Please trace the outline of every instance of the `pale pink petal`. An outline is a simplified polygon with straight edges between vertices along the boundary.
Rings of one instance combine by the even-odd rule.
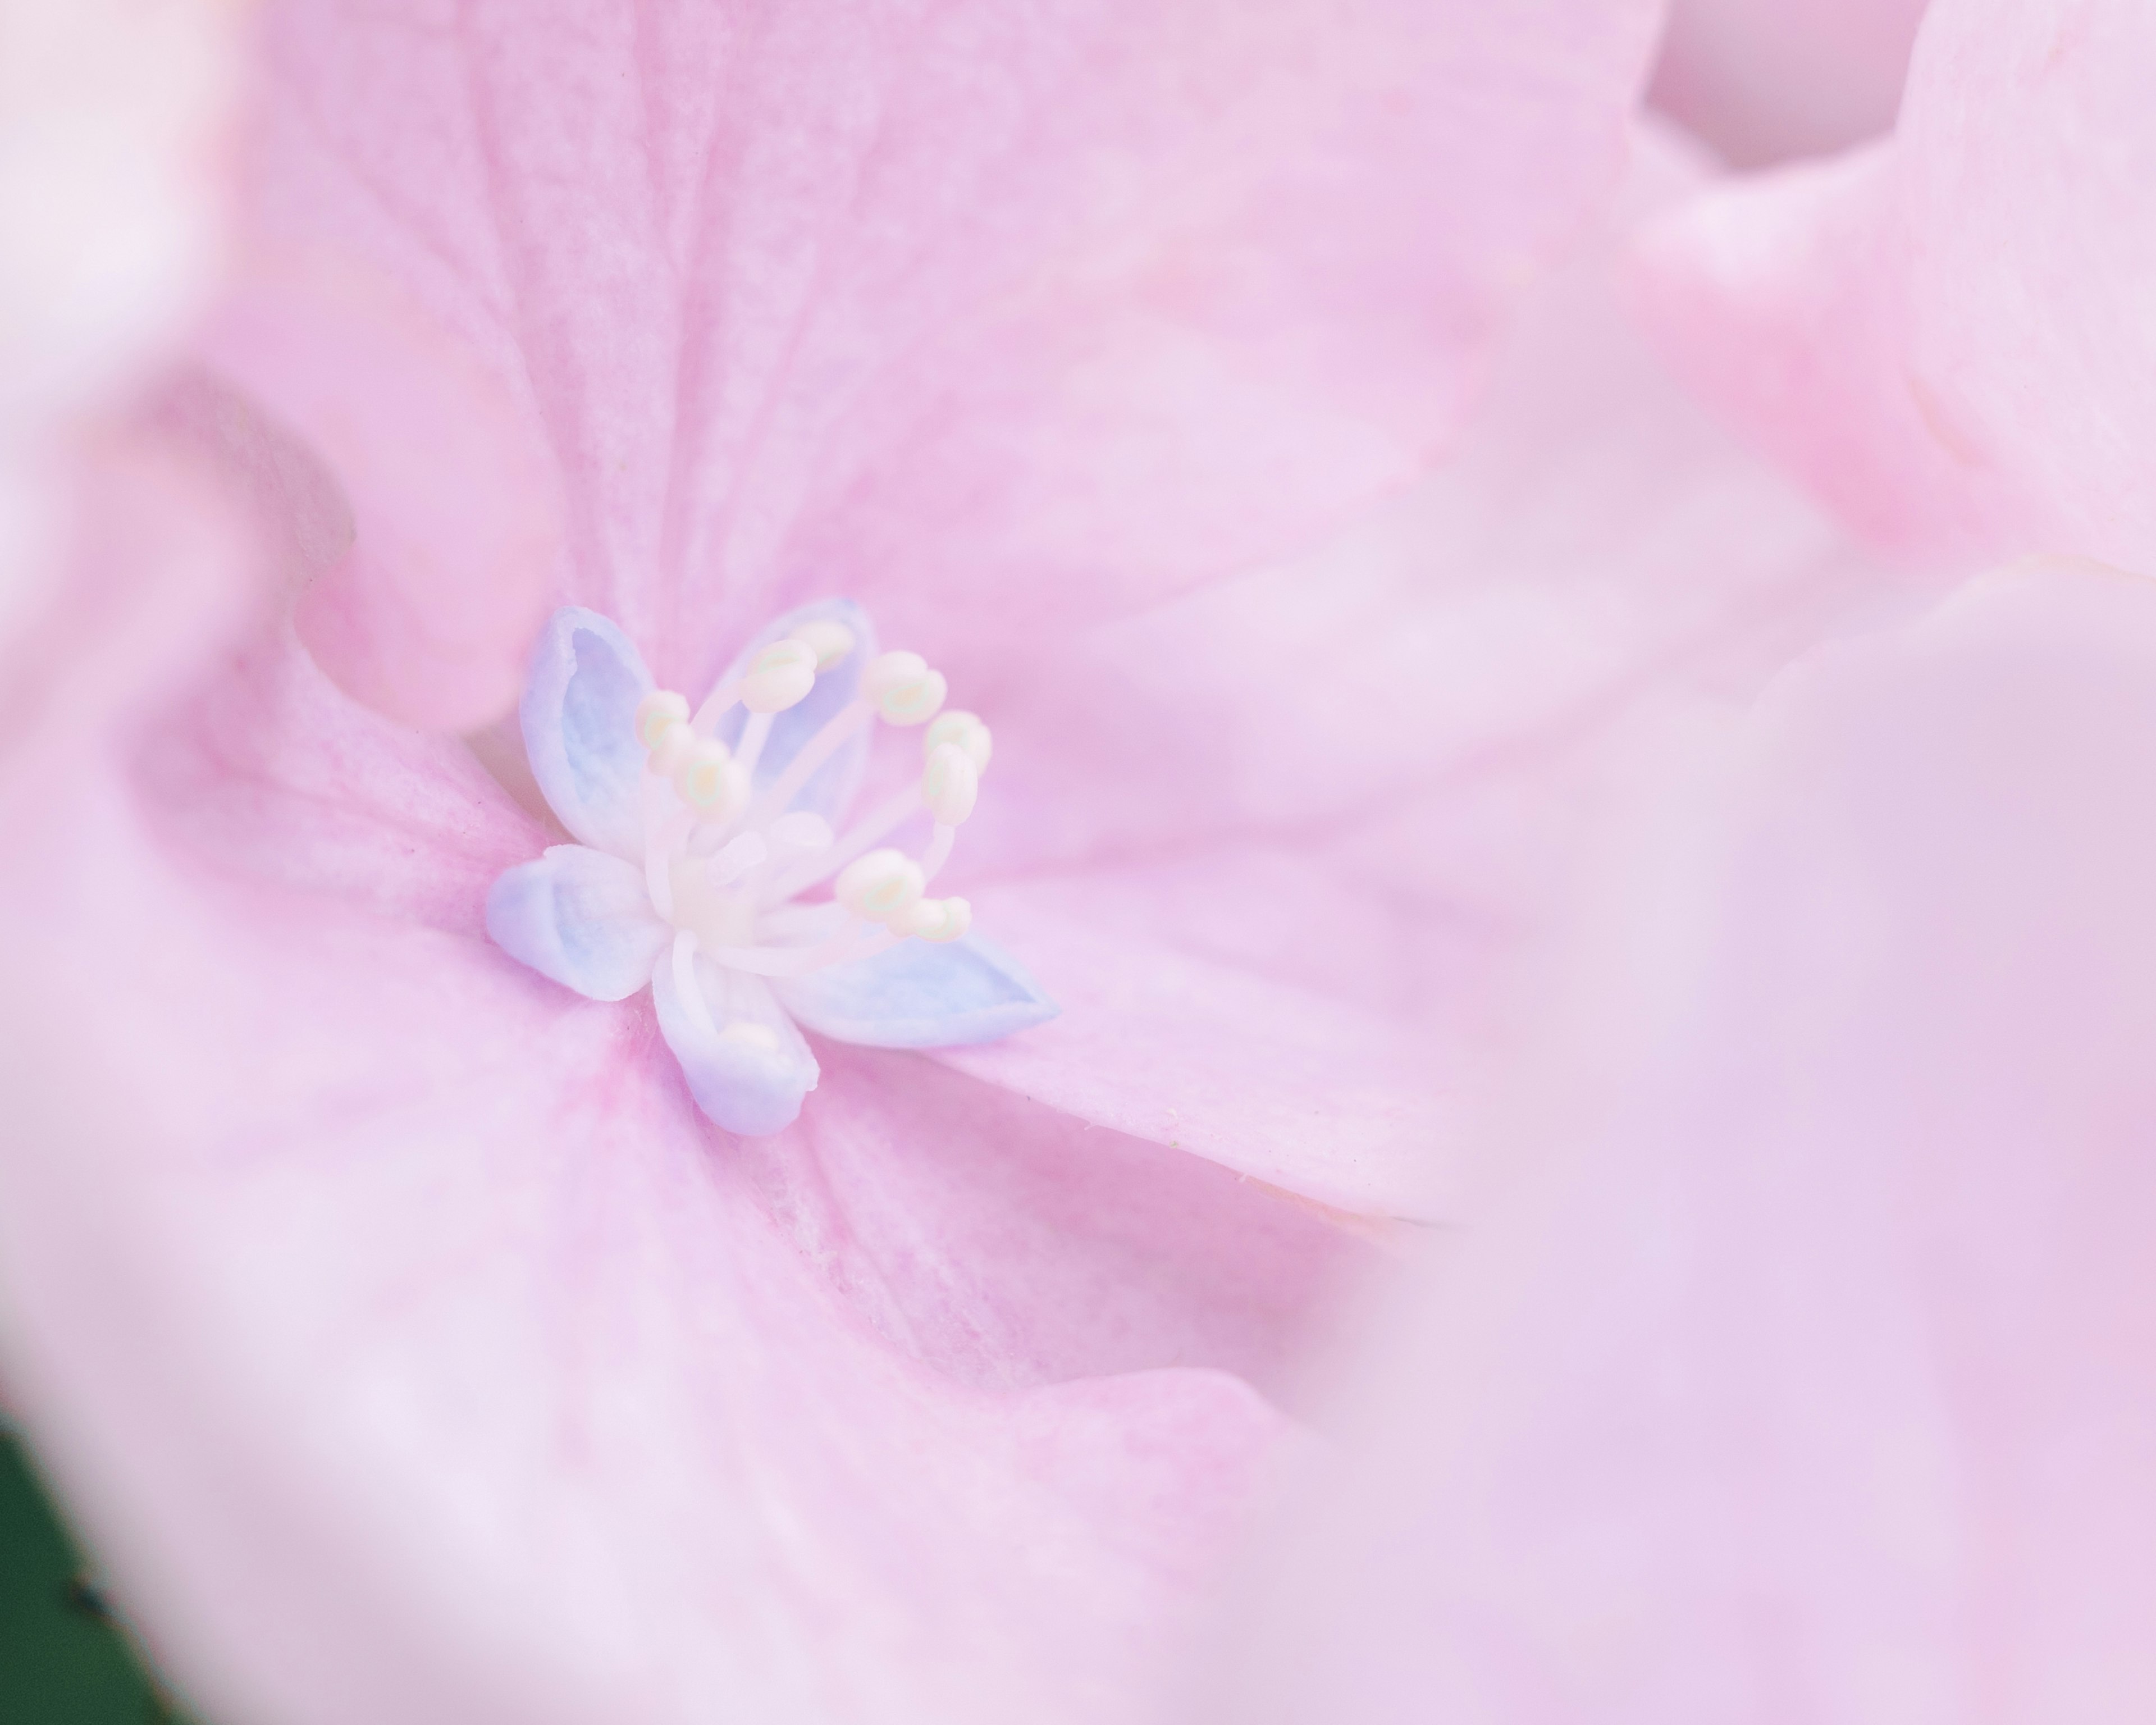
[[[211,0],[83,0],[76,5],[7,0],[0,12],[0,625],[28,610],[67,556],[64,548],[77,440],[91,416],[123,406],[168,357],[211,291],[222,266],[231,208],[226,158],[239,80],[239,11]]]
[[[2052,563],[1984,582],[1922,625],[1816,656],[1762,706],[1708,803],[1681,903],[1615,895],[1614,921],[1660,930],[1625,966],[1580,977],[1556,1034],[1522,1070],[1510,1196],[1440,1250],[1388,1317],[1346,1450],[1218,1676],[1214,1717],[1264,1721],[1829,1719],[1897,1725],[2143,1720],[2156,1701],[2156,1498],[2148,1461],[2156,1441],[2156,1281],[2146,1243],[2156,1224],[2149,1024],[2156,1020],[2156,586],[2094,566]],[[1614,1090],[1600,1086],[1610,1044],[1635,1051]]]
[[[2143,193],[2156,160],[2156,135],[2143,95],[2156,57],[2156,15],[2131,0],[2078,4],[1938,0],[1920,39],[1896,136],[1871,155],[1715,191],[1650,240],[1643,261],[1643,298],[1686,377],[1867,532],[1916,557],[2045,549],[2095,556],[2132,567],[2156,567],[2156,500],[2143,459],[2156,418],[2140,379],[2156,354],[2143,311],[2156,277],[2156,220]]]
[[[1490,400],[1447,467],[1389,511],[1325,551],[1073,635],[1047,663],[954,660],[954,685],[996,727],[996,758],[947,877],[1064,1009],[1060,1020],[1004,1045],[949,1057],[970,1071],[1342,1208],[1430,1215],[1450,1204],[1469,1091],[1491,1057],[1491,1001],[1572,852],[1603,732],[1645,694],[1742,689],[1896,582],[1775,472],[1732,444],[1663,373],[1614,303],[1608,258],[1631,218],[1697,183],[1699,171],[1650,136],[1614,230],[1529,296],[1496,364]]]
[[[1646,0],[1317,3],[1249,8],[1064,0],[1024,15],[972,0],[960,6],[480,7],[439,21],[424,6],[281,5],[266,20],[270,66],[253,207],[259,233],[358,251],[459,337],[544,429],[564,491],[573,567],[566,592],[662,649],[661,680],[707,675],[776,608],[835,590],[859,594],[901,640],[1023,587],[1040,621],[1147,599],[1276,550],[1416,469],[1459,418],[1482,348],[1512,290],[1609,186],[1654,23]]]
[[[1732,166],[1752,167],[1801,156],[1826,153],[1881,136],[1893,126],[1913,42],[1929,0],[1676,0],[1650,90],[1651,103],[1704,140]]]
[[[4,863],[9,901],[38,906],[13,936],[0,1045],[15,1124],[0,1158],[8,1386],[156,1649],[212,1717],[525,1722],[762,1718],[1090,1721],[1127,1714],[1215,1563],[1283,1422],[1235,1373],[1286,1390],[1299,1337],[1355,1259],[1333,1229],[1224,1173],[1002,1096],[911,1056],[835,1052],[813,1117],[787,1137],[748,1147],[703,1125],[646,1006],[588,1003],[526,972],[485,940],[478,916],[489,881],[542,837],[455,744],[403,730],[342,698],[290,640],[268,640],[110,762],[105,745],[18,748],[1,790],[15,844]]]
[[[235,411],[258,405],[275,438],[295,434],[329,474],[308,532],[326,552],[293,572],[298,630],[320,664],[347,692],[404,722],[450,732],[479,727],[514,704],[531,639],[549,608],[559,572],[558,530],[540,450],[501,389],[403,296],[331,251],[299,256],[254,254],[200,333],[197,351],[220,378],[246,393]],[[246,470],[262,467],[264,436],[222,439],[223,458]]]

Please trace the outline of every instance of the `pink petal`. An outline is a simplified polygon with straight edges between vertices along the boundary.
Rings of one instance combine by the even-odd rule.
[[[1705,395],[1794,468],[1862,530],[1917,557],[2040,549],[2081,552],[2138,568],[2156,566],[2156,509],[2140,458],[2156,423],[2138,377],[2154,355],[2142,310],[2156,275],[2156,223],[2142,194],[2156,150],[2143,93],[2156,57],[2156,18],[2131,0],[2073,6],[1942,0],[1919,44],[1897,136],[1876,155],[1714,192],[1654,238],[1645,256],[1643,294],[1679,367]]]
[[[2156,1289],[2146,1244],[2156,1220],[2148,1026],[2156,1020],[2156,808],[2145,794],[2156,728],[2156,588],[2096,567],[2051,564],[1995,578],[1920,626],[1815,658],[1758,715],[1707,816],[1685,905],[1633,967],[1578,978],[1571,1024],[1521,1071],[1512,1195],[1434,1258],[1391,1313],[1337,1475],[1317,1497],[1220,1678],[1219,1717],[1261,1720],[1827,1718],[1903,1722],[2139,1720],[2156,1697],[2156,1497],[2146,1461],[2156,1439]],[[1614,1091],[1597,1086],[1612,1049],[1632,1050]],[[1656,907],[1635,899],[1614,909],[1635,931]]]
[[[1045,662],[954,661],[954,686],[994,725],[998,752],[948,878],[1065,1009],[1062,1019],[1004,1045],[948,1057],[971,1072],[1342,1209],[1430,1216],[1451,1203],[1470,1095],[1504,1032],[1494,1012],[1518,951],[1575,863],[1603,737],[1646,694],[1748,688],[1785,656],[1896,583],[1784,480],[1733,444],[1671,383],[1614,303],[1608,260],[1632,215],[1696,184],[1699,170],[1650,137],[1615,229],[1530,295],[1496,364],[1490,400],[1445,470],[1327,551],[1072,636]]]
[[[347,693],[408,724],[454,732],[478,727],[514,704],[532,638],[548,609],[560,552],[540,454],[501,390],[411,305],[336,254],[254,259],[201,336],[199,352],[223,377],[249,392],[278,430],[297,434],[334,477],[311,535],[336,544],[326,567],[291,572],[311,577],[297,601],[297,629],[316,659]],[[262,465],[257,449],[227,440],[224,454],[244,470]]]
[[[1825,154],[1881,136],[1893,126],[1914,39],[1929,0],[1676,0],[1650,89],[1651,102],[1704,140],[1732,166],[1753,167],[1799,156]]]
[[[1413,470],[1458,419],[1481,349],[1517,280],[1562,239],[1610,180],[1654,20],[1646,0],[1317,3],[1245,10],[1066,0],[1024,16],[973,0],[959,7],[482,8],[441,29],[415,7],[286,6],[274,13],[254,211],[262,234],[357,251],[417,299],[512,391],[553,449],[575,567],[565,593],[680,655],[662,680],[715,672],[723,652],[783,603],[842,588],[864,598],[901,638],[1024,585],[1040,620],[1140,602],[1279,549]]]
[[[1285,1385],[1299,1337],[1353,1260],[1337,1232],[1226,1175],[992,1094],[917,1059],[837,1052],[808,1124],[749,1147],[703,1127],[646,1007],[587,1003],[524,971],[485,939],[479,907],[494,873],[542,838],[455,745],[399,727],[345,700],[288,640],[264,643],[108,768],[95,722],[16,752],[5,784],[9,901],[24,906],[0,1004],[0,1067],[17,1122],[0,1154],[8,1385],[155,1645],[210,1713],[311,1721],[703,1720],[721,1707],[757,1717],[1083,1722],[1127,1715],[1214,1567],[1283,1422],[1235,1373]]]
[[[226,145],[237,93],[240,18],[234,8],[200,0],[88,0],[60,7],[13,0],[0,11],[0,233],[6,239],[0,261],[0,627],[16,622],[49,595],[42,590],[64,562],[74,465],[88,421],[126,404],[168,359],[202,307],[222,269],[231,215]]]

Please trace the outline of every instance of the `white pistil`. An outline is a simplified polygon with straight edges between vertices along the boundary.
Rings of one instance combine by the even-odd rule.
[[[785,978],[874,956],[910,937],[946,942],[965,934],[972,915],[965,899],[928,900],[923,890],[951,855],[957,827],[972,813],[991,747],[988,727],[970,712],[945,711],[946,680],[913,653],[884,653],[864,668],[859,693],[805,742],[771,783],[757,792],[752,778],[771,737],[775,717],[807,697],[818,677],[853,654],[855,639],[843,624],[817,620],[759,649],[740,679],[717,686],[692,715],[681,694],[655,690],[638,706],[634,726],[648,759],[640,788],[645,878],[654,911],[676,927],[670,957],[675,988],[699,1031],[766,1045],[745,1023],[718,1030],[696,978],[696,958],[756,976]],[[922,778],[880,802],[841,839],[820,816],[788,806],[858,729],[878,718],[897,726],[925,726]],[[932,817],[932,839],[920,860],[876,845],[893,830],[924,809]],[[712,733],[735,704],[748,709],[737,743],[731,750]],[[834,901],[798,904],[798,894],[836,875]]]

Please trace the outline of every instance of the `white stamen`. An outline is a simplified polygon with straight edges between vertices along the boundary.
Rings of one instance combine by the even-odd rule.
[[[971,910],[969,901],[956,896],[942,900],[921,899],[909,909],[902,923],[894,923],[894,931],[937,943],[948,942],[962,937],[970,928]]]
[[[702,821],[715,823],[727,821],[747,803],[751,790],[750,769],[716,738],[701,738],[691,744],[673,771],[672,782],[678,798]]]
[[[978,773],[973,759],[962,746],[954,742],[939,745],[929,757],[921,783],[922,799],[940,826],[955,827],[963,824],[973,812],[978,797]]]
[[[970,927],[971,908],[964,898],[927,899],[924,889],[951,855],[957,827],[971,816],[993,746],[988,726],[969,711],[942,711],[947,681],[916,653],[883,653],[865,666],[857,696],[834,712],[760,793],[752,777],[773,733],[774,716],[804,699],[819,675],[849,659],[860,644],[845,624],[819,619],[758,650],[739,680],[716,687],[692,715],[682,694],[654,689],[637,706],[633,725],[648,760],[640,789],[646,882],[654,911],[676,927],[670,961],[684,1010],[701,1034],[774,1051],[783,1045],[774,1027],[748,1018],[719,1028],[696,972],[700,957],[726,971],[780,978],[870,957],[909,937],[948,942]],[[876,716],[893,725],[925,726],[923,774],[876,805],[841,839],[821,815],[790,807],[819,770]],[[879,843],[895,829],[924,810],[932,819],[930,843],[919,861]],[[732,751],[712,733],[737,701],[749,711]],[[797,894],[835,875],[834,901],[798,904]]]
[[[898,922],[920,897],[926,880],[921,865],[896,850],[881,849],[864,855],[841,870],[834,886],[836,900],[863,920],[893,924]]]
[[[814,619],[792,630],[788,639],[808,645],[815,655],[814,669],[819,675],[833,668],[851,653],[856,641],[852,631],[844,624],[830,619]]]
[[[829,821],[810,811],[794,811],[778,816],[764,829],[773,850],[788,850],[803,852],[815,852],[829,849],[835,839]]]
[[[740,694],[739,681],[727,681],[716,685],[697,709],[691,721],[691,729],[701,737],[712,735],[717,721],[737,703]]]
[[[649,751],[657,751],[667,732],[675,726],[685,724],[690,716],[687,697],[675,691],[656,689],[644,697],[636,708],[634,722],[638,742]]]
[[[862,697],[874,704],[884,720],[896,726],[906,726],[925,723],[938,712],[947,694],[947,685],[942,675],[929,669],[921,655],[903,650],[881,654],[865,670],[861,685]]]
[[[735,836],[714,855],[705,865],[707,877],[716,886],[728,886],[767,859],[768,850],[764,835],[755,832],[744,832]]]
[[[804,698],[814,686],[819,656],[816,648],[799,639],[789,639],[771,643],[756,654],[742,680],[740,699],[753,716],[767,716],[789,709]]]
[[[993,740],[988,726],[973,713],[957,709],[942,711],[927,726],[923,738],[924,755],[932,757],[938,747],[953,743],[965,750],[978,773],[986,772],[993,752]]]
[[[773,728],[773,716],[770,712],[752,712],[745,725],[740,741],[737,757],[746,774],[752,775]]]
[[[919,787],[912,783],[886,799],[826,853],[778,876],[765,891],[767,903],[789,898],[830,876],[870,848],[921,808]]]
[[[830,939],[812,946],[780,947],[762,946],[716,948],[705,953],[715,963],[766,977],[788,977],[805,974],[835,963],[848,963],[888,948],[901,937],[879,928],[864,937],[856,929],[850,929]]]
[[[923,856],[921,865],[925,884],[932,880],[949,858],[955,843],[955,828],[938,823],[934,829],[930,844]]]
[[[857,699],[839,710],[797,753],[780,777],[761,793],[748,818],[752,824],[767,811],[785,810],[810,778],[860,726],[868,721],[873,710],[868,702]]]
[[[687,928],[676,932],[673,946],[672,958],[675,992],[694,1025],[706,1036],[716,1037],[718,1034],[702,991],[694,973],[694,962],[698,945],[697,934]]]

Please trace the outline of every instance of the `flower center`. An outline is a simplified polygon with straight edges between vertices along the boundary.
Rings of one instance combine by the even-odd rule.
[[[685,971],[698,952],[721,965],[767,977],[793,976],[875,955],[908,938],[956,941],[970,927],[971,908],[963,898],[929,899],[925,890],[950,856],[957,829],[972,812],[993,746],[988,726],[972,713],[944,710],[946,680],[911,652],[886,652],[865,666],[858,693],[799,747],[783,771],[758,788],[754,776],[778,715],[796,706],[855,648],[853,633],[835,621],[812,621],[760,650],[738,677],[720,684],[693,712],[682,694],[656,690],[639,705],[633,723],[647,757],[641,788],[646,882],[655,911],[675,927],[675,963]],[[897,728],[926,727],[921,778],[870,809],[842,836],[819,815],[791,808],[818,770],[859,732],[880,721]],[[918,859],[880,842],[924,810],[933,823],[926,850]],[[737,705],[747,715],[732,749],[713,733]],[[803,898],[829,880],[830,898]]]

